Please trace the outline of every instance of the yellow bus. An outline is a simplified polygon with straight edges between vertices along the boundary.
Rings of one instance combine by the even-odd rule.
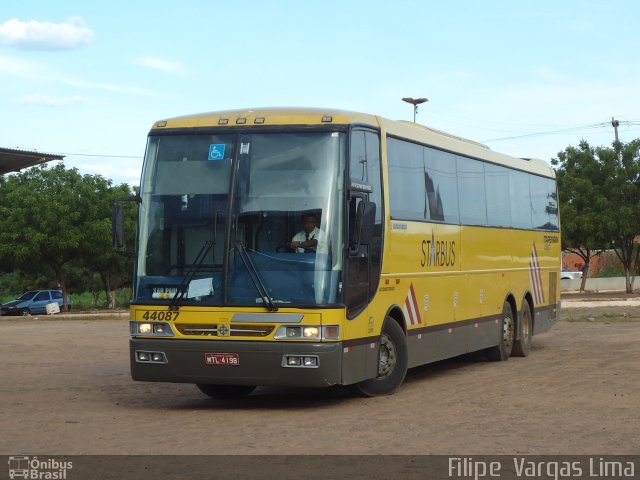
[[[247,395],[257,386],[310,386],[351,385],[364,396],[391,394],[402,384],[408,368],[484,349],[492,360],[528,355],[533,335],[549,330],[559,316],[560,237],[555,172],[542,160],[512,158],[492,151],[483,145],[411,123],[347,111],[298,108],[273,108],[214,112],[156,121],[149,133],[139,195],[134,296],[131,303],[130,363],[133,380],[193,383],[213,399]],[[122,224],[115,205],[114,243],[122,244]]]

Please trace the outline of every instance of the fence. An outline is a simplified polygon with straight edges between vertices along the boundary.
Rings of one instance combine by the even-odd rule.
[[[613,277],[611,278],[587,278],[585,286],[585,290],[592,291],[625,291],[626,287],[625,282],[625,277]],[[582,279],[563,279],[560,286],[562,291],[576,291],[580,289]],[[637,288],[638,284],[636,281],[633,288]]]

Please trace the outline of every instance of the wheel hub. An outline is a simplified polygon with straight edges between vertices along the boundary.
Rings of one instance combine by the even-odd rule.
[[[514,341],[514,322],[512,318],[508,315],[504,315],[503,322],[503,345],[508,352],[512,348]]]
[[[397,354],[396,347],[387,335],[383,334],[381,338],[379,354],[379,365],[378,378],[388,376],[393,370],[397,361]]]

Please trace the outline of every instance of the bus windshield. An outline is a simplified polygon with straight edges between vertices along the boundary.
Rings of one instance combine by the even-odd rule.
[[[141,197],[135,301],[169,303],[180,297],[181,305],[243,306],[270,305],[304,306],[341,304],[343,233],[343,182],[345,141],[343,132],[300,132],[282,133],[166,134],[149,137],[141,185]],[[304,246],[292,247],[298,241],[304,242]]]

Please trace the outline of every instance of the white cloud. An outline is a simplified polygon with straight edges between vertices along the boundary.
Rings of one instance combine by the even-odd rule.
[[[162,71],[168,73],[178,75],[184,74],[184,68],[181,64],[164,59],[156,57],[143,57],[138,59],[137,63],[143,66],[154,69]]]
[[[34,105],[44,106],[51,107],[57,107],[69,105],[83,102],[83,98],[77,95],[70,97],[53,97],[42,95],[26,95],[18,102],[19,104]]]
[[[0,44],[26,50],[63,50],[76,48],[91,42],[95,36],[93,31],[85,25],[84,21],[79,17],[72,17],[64,23],[41,22],[33,20],[23,21],[16,19],[11,19],[0,25]]]

